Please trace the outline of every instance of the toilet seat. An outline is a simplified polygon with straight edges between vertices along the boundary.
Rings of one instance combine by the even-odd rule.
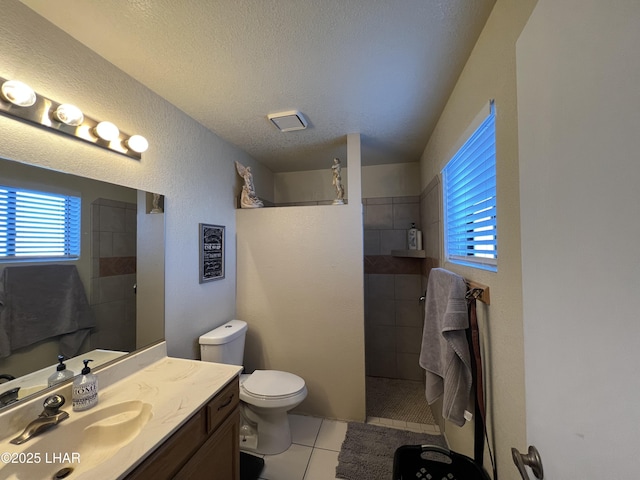
[[[288,413],[304,401],[308,393],[304,380],[296,375],[291,373],[273,370],[257,370],[250,374],[240,375],[240,396],[242,417],[257,430],[257,447],[248,450],[261,454],[273,455],[281,453],[290,447],[292,441]]]
[[[241,390],[247,396],[258,399],[265,400],[271,399],[276,400],[284,399],[297,396],[306,389],[304,380],[300,377],[292,373],[274,370],[257,370],[245,377],[241,383]]]

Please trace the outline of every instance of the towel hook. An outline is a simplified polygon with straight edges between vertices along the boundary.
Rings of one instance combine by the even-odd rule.
[[[467,291],[465,298],[468,300],[472,299],[477,299],[483,295],[484,290],[480,288],[472,288]]]

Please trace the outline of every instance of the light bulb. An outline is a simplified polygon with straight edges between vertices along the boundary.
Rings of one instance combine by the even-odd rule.
[[[106,141],[110,142],[118,138],[120,132],[116,125],[110,122],[104,121],[99,123],[93,130],[96,135],[100,138]]]
[[[8,101],[18,106],[25,107],[31,107],[36,101],[36,95],[33,89],[20,81],[10,80],[3,83],[1,89],[2,97]]]
[[[132,150],[138,153],[143,153],[149,148],[149,144],[145,137],[138,135],[134,135],[125,141],[127,147]]]
[[[82,124],[84,120],[84,116],[81,110],[77,107],[73,105],[69,104],[63,104],[58,106],[53,115],[55,119],[67,125],[74,126],[78,126]]]

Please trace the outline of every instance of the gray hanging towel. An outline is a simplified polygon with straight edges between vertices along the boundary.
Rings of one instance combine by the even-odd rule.
[[[84,288],[75,265],[54,264],[54,265],[20,266],[7,267],[3,270],[0,285],[0,358],[8,356],[11,352],[49,338],[61,336],[61,345],[65,351],[60,353],[68,357],[75,356],[90,328],[95,326],[95,319]]]
[[[435,268],[430,271],[426,296],[425,317],[419,365],[426,370],[426,398],[430,405],[439,398],[443,398],[443,417],[459,426],[465,425],[464,412],[469,402],[472,383],[472,376],[470,355],[466,332],[469,325],[467,305],[465,297],[467,289],[464,278],[445,269]]]

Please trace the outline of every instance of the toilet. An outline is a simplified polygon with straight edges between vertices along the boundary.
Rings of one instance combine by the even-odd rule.
[[[252,374],[240,374],[241,428],[240,437],[241,449],[261,454],[278,454],[288,449],[291,444],[291,433],[288,418],[288,412],[300,404],[308,396],[304,379],[291,373],[274,370],[255,370]],[[247,325],[244,321],[234,319],[199,337],[202,361],[230,364],[242,366]]]

